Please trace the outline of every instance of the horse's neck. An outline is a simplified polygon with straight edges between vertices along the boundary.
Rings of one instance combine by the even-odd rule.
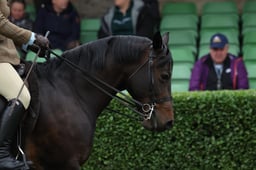
[[[42,96],[43,100],[47,99],[49,105],[56,105],[64,108],[67,110],[74,108],[72,107],[77,107],[85,112],[90,117],[95,120],[96,120],[99,115],[104,108],[108,105],[111,100],[111,98],[100,90],[97,86],[103,87],[103,89],[107,89],[101,85],[97,83],[94,85],[87,81],[88,78],[89,77],[80,72],[75,70],[70,70],[70,68],[67,68],[68,72],[64,69],[57,70],[49,73],[48,77],[41,77],[39,81],[40,87],[40,95]],[[104,71],[100,73],[93,73],[91,74],[101,75],[100,78],[102,81],[107,82],[112,86],[117,87],[119,84],[120,78],[120,74],[116,71]],[[115,95],[115,92],[107,88],[112,95]],[[93,81],[94,83],[98,81]],[[45,101],[42,102],[45,103]]]

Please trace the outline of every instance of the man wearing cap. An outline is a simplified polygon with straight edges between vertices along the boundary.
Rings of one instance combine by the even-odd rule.
[[[243,61],[241,57],[237,57],[229,53],[228,52],[228,40],[225,35],[218,33],[212,36],[210,40],[210,53],[209,53],[201,58],[196,62],[192,71],[189,87],[189,91],[200,90],[211,90],[232,89],[249,89],[248,81],[247,72]]]

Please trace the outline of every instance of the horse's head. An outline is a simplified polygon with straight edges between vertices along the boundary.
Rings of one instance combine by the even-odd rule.
[[[172,106],[171,87],[170,83],[171,81],[172,65],[173,63],[172,58],[167,45],[168,43],[169,37],[168,33],[161,36],[159,32],[155,34],[152,45],[145,54],[145,55],[139,66],[136,66],[133,71],[128,80],[128,85],[129,84],[127,89],[131,95],[142,103],[142,105],[139,105],[138,108],[145,116],[142,123],[145,128],[149,130],[156,131],[162,131],[170,128],[173,124],[174,119],[174,115]]]

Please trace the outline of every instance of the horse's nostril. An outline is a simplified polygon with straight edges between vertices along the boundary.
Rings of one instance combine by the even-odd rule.
[[[170,129],[173,125],[173,120],[171,120],[167,122],[166,125],[166,129]]]

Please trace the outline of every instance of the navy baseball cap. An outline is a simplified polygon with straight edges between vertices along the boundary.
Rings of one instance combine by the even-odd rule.
[[[218,48],[222,49],[224,48],[227,43],[228,45],[228,40],[226,36],[220,33],[216,33],[218,34],[215,34],[211,37],[210,42],[210,48]]]

